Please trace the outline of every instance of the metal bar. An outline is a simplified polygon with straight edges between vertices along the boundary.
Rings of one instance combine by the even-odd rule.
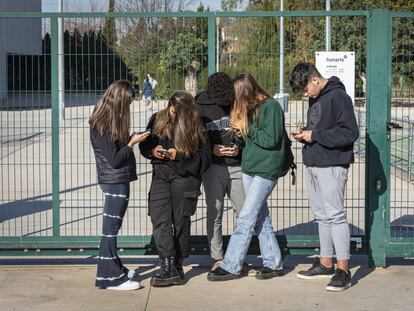
[[[386,124],[390,117],[391,71],[391,18],[388,10],[382,9],[375,9],[369,17],[368,15],[367,58],[367,112],[366,135],[367,150],[366,177],[366,230],[369,242],[369,265],[374,266],[386,266],[386,253],[387,231],[386,227],[390,201],[388,190],[390,170],[389,147],[387,139],[387,131]],[[387,111],[387,114],[379,114],[378,111]]]
[[[408,181],[411,181],[412,169],[411,171],[412,161],[413,141],[413,126],[411,123],[409,129],[409,134],[408,138],[409,142],[408,153]]]
[[[65,90],[65,83],[64,79],[65,75],[64,54],[64,27],[63,29],[64,19],[59,17],[58,22],[58,59],[59,71],[58,75],[59,95],[59,120],[64,120],[65,116],[65,106],[64,102]],[[63,0],[59,0],[59,12],[63,12]]]
[[[326,33],[325,37],[326,51],[330,51],[331,49],[331,18],[330,16],[326,16],[326,19],[325,32]],[[331,11],[331,0],[326,0],[326,11]]]
[[[399,17],[400,18],[413,18],[414,16],[414,12],[390,12],[391,16],[391,18]]]
[[[273,16],[298,17],[314,17],[337,16],[369,16],[369,10],[359,10],[351,11],[339,10],[337,11],[282,11],[284,12],[276,11],[255,11],[233,12],[185,12],[163,13],[151,13],[129,12],[93,13],[57,13],[25,12],[0,12],[0,17],[15,18],[23,17],[24,18],[34,17],[43,18],[56,18],[60,17],[65,18],[129,18],[148,17],[152,18],[173,17],[177,18],[184,17],[209,17],[213,16],[224,17],[269,17]],[[406,16],[411,18],[411,15]]]
[[[60,190],[59,175],[59,114],[58,79],[59,72],[58,63],[58,20],[55,16],[50,19],[51,25],[51,99],[52,111],[51,109],[52,117],[52,204],[53,226],[53,236],[56,237],[60,235],[60,218],[59,195]]]
[[[216,45],[215,34],[215,15],[209,15],[208,18],[208,73],[209,75],[213,74],[216,70],[215,57],[216,48],[215,43]]]

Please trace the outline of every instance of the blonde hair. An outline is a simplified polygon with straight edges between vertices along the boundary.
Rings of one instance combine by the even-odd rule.
[[[259,85],[252,75],[248,73],[242,73],[235,77],[233,80],[235,91],[235,99],[231,114],[231,120],[241,132],[235,132],[236,135],[240,136],[245,140],[247,136],[249,122],[256,122],[258,117],[258,109],[263,102],[271,96],[263,89]]]

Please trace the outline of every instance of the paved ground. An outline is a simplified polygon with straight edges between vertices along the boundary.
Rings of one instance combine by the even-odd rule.
[[[208,256],[191,256],[186,263],[186,285],[167,288],[151,288],[148,282],[155,268],[156,258],[148,257],[128,258],[124,261],[131,270],[138,267],[143,288],[133,292],[119,292],[96,289],[93,285],[95,274],[94,260],[78,258],[52,259],[48,258],[32,260],[20,258],[16,259],[4,257],[0,258],[0,307],[2,311],[16,310],[20,311],[75,310],[118,310],[127,311],[149,310],[153,311],[164,310],[235,310],[239,311],[248,310],[362,310],[411,310],[414,303],[414,260],[392,260],[388,269],[367,269],[366,256],[354,256],[352,262],[353,286],[345,292],[333,293],[325,291],[326,280],[303,281],[296,278],[296,271],[309,266],[313,259],[302,257],[287,257],[286,262],[286,276],[265,281],[258,281],[253,277],[246,277],[238,280],[216,283],[209,282],[206,278],[209,260]],[[259,264],[258,258],[249,257],[249,263]]]

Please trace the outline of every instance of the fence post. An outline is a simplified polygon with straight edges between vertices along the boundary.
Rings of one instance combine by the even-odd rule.
[[[60,180],[59,171],[59,110],[58,87],[58,76],[59,72],[58,63],[58,19],[52,16],[50,20],[51,24],[51,96],[52,137],[52,209],[53,237],[60,236],[60,221],[59,198],[60,187],[59,178]]]
[[[215,30],[216,24],[215,22],[216,16],[212,13],[208,15],[208,75],[215,73],[216,69],[216,64],[215,60],[216,50]]]
[[[408,117],[409,134],[408,139],[408,161],[408,181],[411,182],[412,170],[411,171],[412,160],[413,142],[413,125],[411,122],[410,117]]]
[[[367,41],[367,114],[366,133],[367,155],[366,162],[366,218],[366,232],[368,243],[369,266],[386,266],[386,249],[389,233],[390,200],[389,196],[390,164],[389,143],[387,139],[387,129],[386,124],[390,118],[391,72],[391,54],[392,40],[391,35],[392,27],[390,11],[383,9],[375,9],[370,12],[367,21],[368,32]]]

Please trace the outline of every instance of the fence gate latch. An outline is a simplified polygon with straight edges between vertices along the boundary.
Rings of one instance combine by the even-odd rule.
[[[390,141],[391,137],[391,133],[390,135],[391,129],[400,129],[404,128],[399,124],[394,122],[387,122],[386,126],[387,128],[387,140]]]
[[[356,247],[357,249],[361,249],[362,247],[362,238],[360,237],[351,237],[351,242],[355,242],[356,243]]]

